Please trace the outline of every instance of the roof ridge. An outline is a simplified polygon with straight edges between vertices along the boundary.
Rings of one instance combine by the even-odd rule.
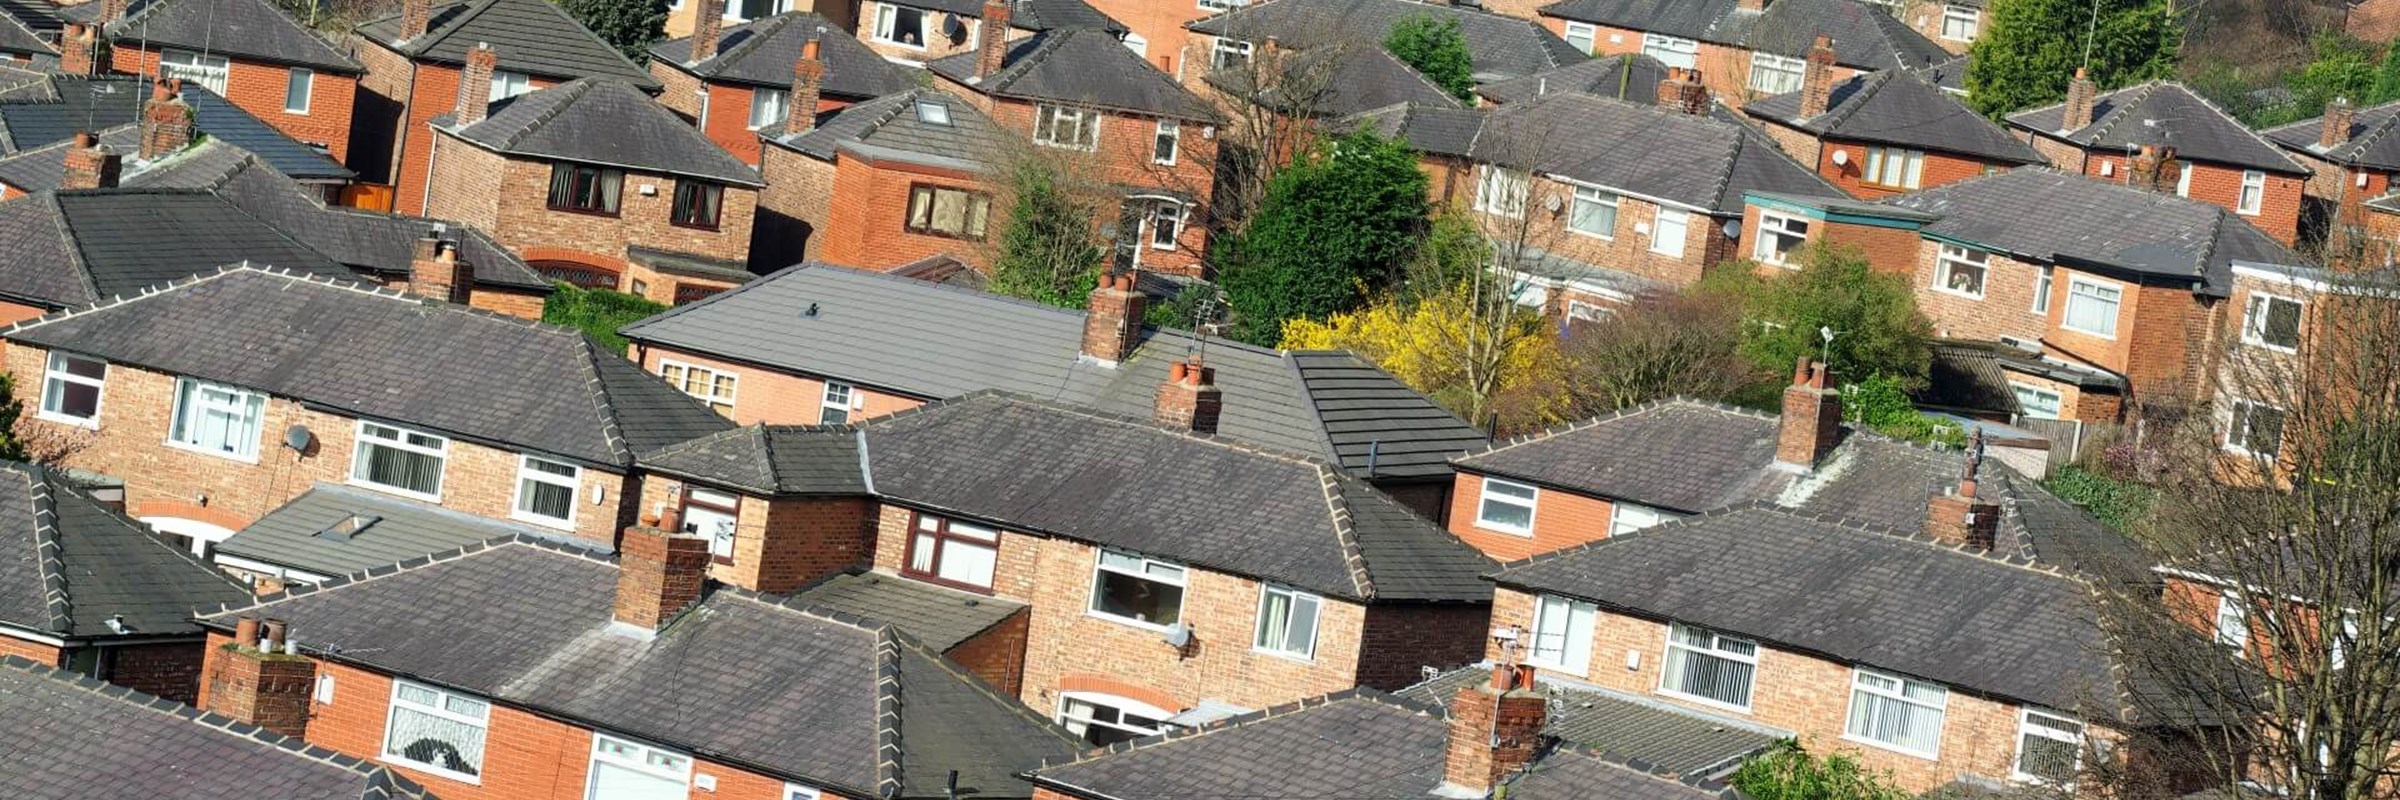
[[[51,496],[52,488],[46,476],[32,471],[23,472],[36,525],[33,533],[36,574],[52,633],[72,633],[72,606],[66,570],[63,561],[64,544],[58,527],[55,501]]]
[[[2345,142],[2343,146],[2347,146],[2353,154],[2357,153],[2376,143],[2396,129],[2400,129],[2400,113],[2395,113],[2385,117],[2382,121],[2373,126],[2364,134]],[[2400,104],[2400,100],[2394,100],[2393,104]]]
[[[1826,512],[1814,512],[1780,505],[1768,500],[1752,500],[1573,546],[1531,556],[1502,564],[1489,578],[1513,569],[1595,549],[1620,540],[1643,540],[1671,534],[1708,519],[1750,512],[1765,512],[1918,545],[1936,552],[1950,553],[1991,564],[2081,583],[2089,582],[2054,565],[2044,564],[2020,555],[1998,553],[1961,544],[1943,542],[1918,531],[1907,530]]]
[[[1861,83],[1861,88],[1843,103],[1818,116],[1825,121],[1817,127],[1824,131],[1831,132],[1835,126],[1855,115],[1866,103],[1871,102],[1890,81],[1897,70],[1888,70],[1856,76],[1852,79]],[[1816,119],[1810,119],[1810,124],[1818,124]]]
[[[870,628],[876,638],[877,691],[877,756],[878,794],[883,797],[898,797],[905,782],[905,771],[902,722],[904,718],[904,689],[899,662],[899,642],[896,636],[896,628],[888,623],[878,623]]]
[[[537,112],[532,119],[501,140],[497,148],[504,151],[516,148],[524,139],[545,128],[567,109],[587,96],[599,79],[585,76],[544,91],[561,91],[561,96],[548,107]],[[476,125],[491,121],[491,117],[487,116]],[[463,134],[466,126],[460,126],[458,130]]]
[[[2109,113],[2082,130],[2088,133],[2079,144],[2089,146],[2113,130],[2117,124],[2131,115],[2133,106],[2147,102],[2162,82],[2156,79],[2129,87],[2123,87],[2115,91],[2095,95],[2094,102],[2098,102],[2101,98],[2114,97],[2120,95],[2133,95],[2124,102],[2113,104]]]
[[[429,26],[425,32],[406,41],[412,58],[417,57],[465,27],[470,22],[497,4],[500,0],[460,0],[460,2],[439,4],[428,11],[428,21],[439,15],[440,11],[451,6],[462,6],[466,9],[437,29]],[[395,12],[392,16],[400,16],[400,12]]]
[[[579,331],[540,321],[451,303],[378,286],[363,281],[327,276],[244,260],[218,266],[213,272],[203,272],[146,287],[130,298],[121,294],[80,307],[70,307],[0,327],[0,336],[108,309],[176,291],[229,275],[253,273],[344,291],[415,304],[442,313],[464,314],[488,320],[522,326],[547,335],[584,335]]]
[[[1291,350],[1277,353],[1279,362],[1292,377],[1301,401],[1316,423],[1311,430],[1312,439],[1324,447],[1324,452],[1332,463],[1339,465],[1341,457],[1338,446],[1332,439],[1322,406],[1315,393],[1309,390],[1305,373],[1300,368]]]
[[[1165,731],[1100,747],[1081,750],[1070,760],[1054,764],[1047,760],[1030,772],[1038,782],[1040,769],[1077,765],[1123,753],[1179,742],[1184,740],[1242,728],[1346,701],[1363,701],[1436,719],[1445,719],[1448,713],[1438,707],[1411,700],[1367,686],[1362,685],[1329,693],[1302,698],[1191,727],[1173,727]]]
[[[1541,441],[1596,426],[1602,423],[1666,408],[1670,406],[1685,405],[1718,412],[1767,420],[1780,420],[1779,415],[1769,415],[1762,411],[1720,402],[1678,394],[1658,398],[1579,420],[1570,420],[1533,433],[1521,434],[1502,442],[1496,442],[1453,459],[1453,463]]]
[[[612,554],[603,554],[563,542],[526,533],[510,533],[407,559],[396,563],[368,568],[314,583],[290,583],[281,591],[257,595],[244,604],[222,603],[213,610],[196,609],[193,616],[205,627],[210,619],[232,613],[260,609],[283,602],[445,564],[512,546],[522,546],[558,555],[614,566],[619,560]]]
[[[2293,161],[2283,152],[2284,148],[2266,137],[2259,131],[2241,122],[2232,114],[2205,96],[2179,81],[2161,79],[2159,83],[2164,88],[2171,88],[2186,97],[2199,103],[2216,115],[2218,120],[2228,127],[2238,130],[2255,142],[2266,148],[2276,157],[2292,168],[2294,172],[2306,174],[2312,171]]]
[[[601,373],[597,359],[620,357],[601,350],[599,342],[586,332],[580,337],[579,348],[582,358],[576,359],[578,369],[585,374],[586,388],[599,420],[606,448],[621,459],[622,463],[630,464],[636,456],[624,436],[608,386]]]
[[[1712,779],[1702,774],[1680,774],[1662,769],[1659,765],[1559,738],[1553,753],[1563,752],[1591,759],[1615,768],[1636,773],[1655,780],[1676,784],[1699,791],[1716,793],[1716,800],[1746,800],[1747,795],[1729,784]],[[1526,770],[1511,778],[1511,783],[1526,776],[1539,773],[1548,760],[1539,758]]]
[[[1315,466],[1337,544],[1342,550],[1345,563],[1360,599],[1370,601],[1375,600],[1377,592],[1353,523],[1353,515],[1343,491],[1338,470],[1328,465],[1320,464]]]
[[[718,76],[734,62],[763,47],[764,43],[780,33],[803,15],[814,16],[813,12],[795,11],[775,15],[743,26],[720,30],[719,36],[720,48],[724,38],[745,27],[751,28],[753,35],[729,49],[722,49],[707,61],[713,77]]]
[[[89,297],[97,298],[103,297],[92,274],[89,261],[83,252],[80,237],[75,236],[66,218],[64,207],[58,201],[56,191],[51,191],[38,194],[38,201],[44,204],[53,225],[56,229],[62,249],[68,255],[73,275]],[[15,330],[17,326],[39,321],[45,314],[28,320],[22,320],[0,329],[0,334]]]

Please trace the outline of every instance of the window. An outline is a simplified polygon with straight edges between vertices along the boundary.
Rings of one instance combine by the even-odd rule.
[[[601,733],[595,733],[586,800],[680,800],[688,795],[692,768],[690,755],[642,744]]]
[[[675,226],[713,230],[718,228],[720,219],[723,185],[687,178],[678,178],[676,185],[670,220]]]
[[[1612,505],[1609,536],[1616,536],[1629,533],[1681,518],[1681,515],[1628,502],[1616,501]]]
[[[328,672],[319,674],[315,681],[313,689],[313,702],[322,705],[330,705],[335,702],[336,694],[336,679],[334,675]]]
[[[740,3],[727,3],[728,18],[737,21],[748,21],[776,15],[789,10],[789,3],[785,0],[740,0]]]
[[[1154,140],[1152,157],[1155,164],[1172,165],[1177,162],[1180,136],[1180,123],[1176,120],[1160,119],[1157,124]]]
[[[1975,298],[1983,298],[1988,268],[1988,253],[1943,243],[1938,258],[1936,288],[1945,292]]]
[[[1575,232],[1605,238],[1613,238],[1619,205],[1618,195],[1589,187],[1577,187],[1574,191],[1573,201],[1568,223],[1569,229]]]
[[[1657,59],[1667,66],[1688,69],[1696,67],[1698,47],[1698,41],[1651,33],[1644,33],[1642,53]]]
[[[1564,34],[1563,38],[1580,52],[1588,55],[1594,53],[1596,44],[1596,29],[1592,24],[1573,22],[1567,22],[1564,26]]]
[[[182,378],[177,380],[169,443],[179,447],[242,460],[256,459],[263,420],[265,395],[228,386]]]
[[[1974,8],[1955,5],[1944,5],[1941,34],[1942,39],[1965,42],[1972,41],[1977,37],[1979,28],[1979,12]]]
[[[2050,309],[2051,297],[2054,287],[2054,267],[2044,266],[2038,270],[2033,291],[2032,312],[2046,315]]]
[[[1215,39],[1211,54],[1211,66],[1216,69],[1239,68],[1247,67],[1251,60],[1254,46],[1248,42],[1221,37]]]
[[[91,427],[97,426],[107,368],[107,362],[53,351],[48,357],[39,416],[46,419]]]
[[[1525,172],[1492,165],[1484,165],[1480,171],[1474,209],[1511,218],[1519,218],[1523,215],[1529,191],[1529,177]]]
[[[353,481],[406,494],[418,495],[438,502],[446,458],[447,439],[441,437],[361,420],[358,429],[352,476]]]
[[[2023,416],[2032,418],[2051,419],[2059,418],[2063,399],[2059,392],[2019,383],[2011,382],[2010,385]]]
[[[226,94],[229,65],[228,59],[218,56],[208,56],[184,50],[167,49],[162,51],[159,58],[160,73],[163,78],[178,78],[202,85],[218,95]]]
[[[2079,773],[2083,739],[2083,725],[2073,718],[2026,708],[2020,711],[2019,747],[2012,775],[2019,780],[2055,784],[2070,784]]]
[[[1222,11],[1247,5],[1248,0],[1198,0],[1197,4],[1200,9],[1212,11]]]
[[[1262,584],[1260,607],[1254,644],[1255,649],[1307,659],[1312,658],[1322,600],[1319,596],[1293,589]]]
[[[942,101],[920,98],[913,103],[916,118],[921,122],[932,125],[947,126],[952,125],[948,106]]]
[[[733,559],[739,513],[739,497],[727,492],[687,486],[682,494],[679,512],[681,532],[710,536],[712,557],[729,562]]]
[[[2249,170],[2244,172],[2236,209],[2237,213],[2244,215],[2260,215],[2265,186],[2266,176],[2262,171]]]
[[[1920,188],[1924,153],[1920,151],[1885,147],[1870,147],[1867,151],[1867,165],[1862,176],[1864,182],[1889,188],[1912,189]]]
[[[1806,218],[1771,212],[1762,211],[1760,215],[1759,228],[1754,246],[1754,258],[1762,263],[1790,266],[1792,253],[1806,243],[1810,225]]]
[[[759,130],[771,127],[786,120],[790,97],[787,89],[754,87],[746,124],[747,130]]]
[[[1538,493],[1537,487],[1487,477],[1483,480],[1477,520],[1478,526],[1517,534],[1530,535]]]
[[[1544,595],[1538,598],[1527,656],[1528,663],[1577,675],[1584,675],[1589,671],[1596,616],[1596,605],[1555,596]]]
[[[2070,279],[2069,295],[2062,326],[2070,330],[2111,339],[2115,338],[2122,291],[2120,286],[2095,282],[2075,277]]]
[[[1684,256],[1688,236],[1689,212],[1673,209],[1659,208],[1655,217],[1651,234],[1650,252],[1677,258]]]
[[[548,196],[548,206],[552,209],[614,216],[618,213],[623,177],[622,171],[617,169],[561,162],[553,163],[551,184]]]
[[[395,679],[382,757],[476,784],[484,761],[489,705],[484,700]]]
[[[925,11],[885,2],[878,4],[873,33],[874,40],[915,49],[922,49],[926,40],[924,27]]]
[[[1660,686],[1662,693],[1748,710],[1755,675],[1758,649],[1755,642],[1726,636],[1708,630],[1671,622]]]
[[[728,413],[733,409],[738,376],[708,368],[662,360],[659,374],[666,382],[691,396],[702,400],[721,413]]]
[[[1177,247],[1183,219],[1183,207],[1181,203],[1171,200],[1158,200],[1152,204],[1149,242],[1152,250],[1172,250]]]
[[[2190,194],[2190,188],[2194,170],[2191,162],[2181,162],[2179,172],[2176,192],[2178,196],[2188,198]]]
[[[529,75],[503,70],[495,70],[492,75],[491,87],[487,97],[488,101],[495,102],[528,93],[534,90]]]
[[[521,456],[517,479],[517,493],[512,516],[518,519],[553,525],[572,526],[575,501],[579,485],[580,468],[574,465],[530,456]]]
[[[283,108],[286,113],[305,115],[310,111],[314,72],[308,69],[295,67],[288,70],[286,92]]]
[[[1095,582],[1090,610],[1095,614],[1147,626],[1166,627],[1179,623],[1185,582],[1185,569],[1181,566],[1115,550],[1101,550],[1096,563]]]
[[[2250,401],[2237,399],[2230,402],[2230,419],[2225,446],[2230,450],[2255,456],[2272,457],[2279,453],[2280,436],[2284,421],[2284,412],[2277,408]]]
[[[786,783],[781,800],[821,800],[822,796],[820,789],[799,784]]]
[[[984,238],[990,203],[987,195],[953,188],[924,184],[912,185],[906,227],[910,232],[964,239],[979,240]]]
[[[2241,341],[2247,343],[2289,352],[2297,349],[2302,304],[2300,300],[2253,292],[2247,300]]]
[[[1932,759],[1938,753],[1945,713],[1947,689],[1939,685],[1858,668],[1854,670],[1849,715],[1844,737],[1881,745]]]
[[[1567,303],[1567,319],[1570,325],[1582,322],[1596,322],[1607,318],[1614,313],[1610,308],[1603,306],[1578,300],[1569,299]]]
[[[1049,146],[1090,151],[1097,149],[1100,115],[1097,111],[1072,109],[1054,105],[1038,105],[1034,135],[1035,143]]]
[[[1127,741],[1161,732],[1172,712],[1123,698],[1086,692],[1068,692],[1061,695],[1059,722],[1070,732],[1082,737],[1091,746],[1102,746]]]
[[[819,425],[835,425],[847,423],[852,409],[858,405],[863,398],[852,385],[830,380],[825,383],[821,404]]]
[[[1805,62],[1801,59],[1776,55],[1760,51],[1753,53],[1749,85],[1751,90],[1767,94],[1781,94],[1798,90],[1801,86]]]
[[[2217,644],[2235,649],[2237,655],[2245,656],[2251,637],[2248,621],[2248,610],[2237,593],[2225,591],[2220,593],[2214,624],[2214,639]]]
[[[1126,48],[1139,56],[1146,56],[1147,50],[1147,40],[1139,35],[1129,32],[1124,34],[1120,41]]]
[[[909,547],[906,574],[916,578],[986,592],[991,589],[996,567],[1000,535],[996,529],[932,515],[919,514],[915,516],[914,531]]]

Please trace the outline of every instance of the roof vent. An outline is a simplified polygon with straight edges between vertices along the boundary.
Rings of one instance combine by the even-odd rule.
[[[379,516],[363,514],[352,514],[315,533],[317,537],[343,542],[349,541],[381,520]]]

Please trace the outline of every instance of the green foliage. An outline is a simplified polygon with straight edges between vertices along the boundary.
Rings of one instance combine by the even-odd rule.
[[[639,65],[647,62],[647,48],[664,37],[664,25],[667,15],[666,0],[556,0],[558,6]]]
[[[1092,233],[1093,210],[1074,196],[1062,175],[1046,161],[1030,160],[1011,167],[1007,179],[1012,205],[994,264],[991,291],[1065,308],[1084,308],[1107,255]]]
[[[1153,301],[1146,308],[1143,323],[1150,326],[1190,330],[1197,329],[1204,313],[1213,320],[1222,304],[1215,286],[1202,282],[1194,282],[1172,297],[1162,301]]]
[[[1864,256],[1853,249],[1809,247],[1800,252],[1801,270],[1768,278],[1755,277],[1756,264],[1745,261],[1729,263],[1706,276],[1697,291],[1737,296],[1750,323],[1742,352],[1769,374],[1788,375],[1799,358],[1826,358],[1835,375],[1844,381],[1862,383],[1877,377],[1889,378],[1904,392],[1923,386],[1930,367],[1932,323],[1916,308],[1913,291],[1906,277],[1873,271]],[[1835,332],[1830,348],[1821,338],[1821,328]]]
[[[1363,128],[1330,142],[1275,175],[1259,207],[1244,230],[1216,243],[1220,282],[1233,315],[1232,338],[1256,344],[1273,345],[1280,337],[1287,319],[1321,320],[1335,312],[1353,308],[1395,280],[1393,265],[1404,264],[1425,224],[1427,181],[1407,146]]]
[[[2375,105],[2400,99],[2400,46],[2387,46],[2377,68],[2375,77],[2366,99],[2360,102],[2360,106]]]
[[[16,425],[23,412],[22,402],[15,396],[13,376],[0,375],[0,460],[23,462],[28,460],[25,444],[19,438],[16,432]]]
[[[2090,77],[2105,89],[2174,75],[2182,33],[2169,0],[1994,0],[1989,9],[1990,21],[1970,50],[1973,57],[1966,79],[1970,105],[1980,113],[1995,117],[2012,111],[2060,101],[2077,66],[2085,66],[2088,43]]]
[[[1960,446],[1966,444],[1966,433],[1960,425],[1919,412],[1898,381],[1888,376],[1876,376],[1842,387],[1844,419],[1885,435],[1904,440]]]
[[[2346,36],[2327,34],[2316,38],[2313,49],[2314,56],[2309,63],[2284,75],[2284,86],[2292,94],[2289,102],[2257,109],[2245,118],[2245,122],[2258,126],[2273,126],[2318,116],[2329,102],[2338,97],[2348,98],[2362,106],[2380,102],[2375,96],[2380,78],[2376,55],[2370,46]]]
[[[2116,478],[2080,465],[2068,465],[2057,468],[2043,483],[2044,487],[2061,498],[2083,507],[2101,522],[2123,532],[2147,514],[2157,495],[2157,490],[2133,481]]]
[[[1728,783],[1753,800],[1908,800],[1910,794],[1897,787],[1888,773],[1870,771],[1848,754],[1835,753],[1819,758],[1808,753],[1794,740],[1785,740],[1766,753],[1746,763],[1729,777]]]
[[[628,343],[615,332],[621,327],[667,310],[666,306],[638,296],[605,290],[588,290],[557,281],[553,294],[546,299],[542,318],[544,322],[579,329],[594,337],[613,352],[623,353]]]
[[[1386,50],[1404,63],[1414,68],[1447,92],[1470,104],[1474,101],[1471,53],[1455,18],[1437,18],[1430,14],[1415,14],[1396,21],[1392,26],[1384,43]]]

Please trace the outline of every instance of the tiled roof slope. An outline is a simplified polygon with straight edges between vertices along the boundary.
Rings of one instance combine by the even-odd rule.
[[[393,571],[338,580],[208,616],[205,625],[229,628],[240,613],[288,619],[305,652],[463,689],[505,704],[757,768],[851,796],[940,798],[949,771],[958,770],[960,791],[978,797],[1023,798],[1031,791],[1014,773],[1074,751],[1070,737],[918,643],[886,626],[735,589],[719,588],[648,639],[612,630],[617,567],[605,560],[518,539],[470,547]]]
[[[925,68],[974,92],[1008,98],[1073,103],[1180,119],[1213,120],[1219,117],[1214,107],[1128,49],[1112,33],[1094,29],[1056,29],[1010,43],[1000,69],[986,79],[975,77],[978,53],[966,52],[930,61]]]
[[[69,140],[76,132],[104,130],[137,122],[140,103],[150,93],[146,82],[126,77],[91,78],[53,75],[27,88],[29,96],[0,99],[0,153],[16,153]],[[194,130],[207,139],[223,139],[257,155],[284,173],[306,181],[348,181],[356,176],[329,156],[295,140],[201,86],[186,83],[181,97],[194,108]],[[45,186],[27,188],[48,188],[56,183],[54,178]]]
[[[816,35],[825,68],[821,93],[830,96],[853,98],[876,97],[915,87],[910,70],[881,57],[841,27],[811,12],[790,12],[722,29],[717,55],[697,64],[688,64],[692,42],[689,36],[660,41],[650,47],[651,58],[685,72],[707,79],[774,88],[788,88],[794,80],[794,66],[808,37]]]
[[[1654,104],[1657,100],[1657,87],[1666,78],[1665,65],[1649,55],[1635,53],[1606,56],[1574,63],[1526,76],[1479,87],[1476,94],[1498,103],[1517,102],[1559,92],[1581,92],[1639,104]]]
[[[392,769],[166,700],[79,676],[13,655],[0,659],[0,719],[0,750],[11,754],[10,768],[0,770],[0,793],[16,800],[75,800],[79,798],[177,798],[181,800],[242,800],[270,797],[280,800],[438,800],[435,795]]]
[[[1473,147],[1476,160],[1531,169],[1727,215],[1742,214],[1744,192],[1764,191],[1814,195],[1840,194],[1838,190],[1785,154],[1762,133],[1737,120],[1717,116],[1722,110],[1703,116],[1571,92],[1503,105],[1491,112]]]
[[[500,69],[560,80],[607,77],[628,81],[649,90],[659,86],[653,77],[560,8],[547,0],[471,0],[433,6],[426,34],[406,41],[400,41],[402,15],[398,12],[361,22],[358,35],[409,57],[456,65],[464,64],[467,53],[477,45],[488,43],[495,51]]]
[[[756,170],[744,164],[633,85],[615,79],[580,79],[513,98],[493,109],[487,118],[466,126],[455,126],[447,115],[434,120],[460,138],[498,153],[644,170],[750,186],[762,185]]]
[[[2153,81],[2096,95],[2092,123],[2075,131],[2060,131],[2064,116],[2064,103],[2025,110],[2007,116],[2010,126],[2044,137],[2064,140],[2081,147],[2117,151],[2132,151],[2146,144],[2174,145],[2177,158],[2218,163],[2287,174],[2306,175],[2310,172],[2241,122],[2180,83]]]
[[[1958,100],[1909,71],[1891,70],[1857,76],[1832,86],[1827,111],[1810,119],[1798,116],[1802,92],[1793,92],[1753,101],[1742,107],[1744,112],[1821,136],[1962,154],[2018,164],[2045,163],[2040,154]]]
[[[1133,355],[1112,369],[1079,358],[1084,314],[953,286],[810,262],[627,326],[620,332],[638,341],[785,370],[837,378],[920,399],[951,398],[987,388],[1049,398],[1128,416],[1149,417],[1170,364],[1201,348],[1193,334],[1170,329],[1146,329]],[[1486,444],[1484,435],[1382,373],[1343,372],[1343,382],[1319,384],[1343,392],[1340,403],[1310,397],[1299,355],[1211,339],[1205,355],[1226,397],[1218,434],[1228,439],[1335,461],[1353,476],[1381,479],[1439,478],[1448,474],[1446,456]],[[1333,406],[1362,402],[1395,425],[1383,427],[1365,419],[1332,420]],[[1340,362],[1362,365],[1353,355],[1338,354],[1310,360],[1311,369],[1331,370]],[[1374,472],[1368,475],[1365,454],[1371,445],[1379,453]]]
[[[0,206],[0,229],[16,235],[9,240],[22,247],[18,257],[0,263],[0,292],[50,307],[79,305],[127,295],[225,263],[244,260],[331,277],[349,277],[348,269],[211,193],[196,190],[118,189],[44,192]]]
[[[1318,93],[1315,97],[1293,98],[1272,87],[1261,93],[1250,88],[1250,81],[1260,76],[1241,70],[1212,71],[1204,80],[1217,89],[1234,97],[1249,98],[1286,112],[1303,112],[1318,116],[1343,116],[1399,104],[1457,108],[1464,107],[1457,99],[1379,46],[1350,45],[1311,48],[1298,53],[1277,70],[1287,76],[1307,76],[1284,85],[1310,86]],[[1297,107],[1304,103],[1311,107],[1304,109]]]
[[[728,428],[732,424],[579,332],[356,284],[241,265],[158,288],[135,299],[37,318],[6,330],[8,340],[73,350],[120,363],[256,389],[336,411],[606,465],[626,465],[634,452]]]
[[[63,28],[63,23],[59,15],[63,7],[48,0],[0,0],[0,15],[15,21],[25,28],[38,33],[56,32]]]
[[[1414,150],[1428,154],[1459,157],[1470,157],[1475,138],[1481,131],[1487,115],[1484,111],[1447,105],[1397,104],[1352,115],[1341,122],[1345,129],[1358,126],[1368,127],[1385,136],[1398,139]]]
[[[56,54],[54,48],[44,40],[33,24],[45,21],[50,31],[58,30],[59,25],[54,12],[56,7],[45,2],[16,0],[12,2],[0,2],[0,52],[27,56]],[[32,10],[31,14],[19,16],[23,10]]]
[[[891,623],[936,651],[945,652],[985,631],[1028,606],[999,598],[969,593],[915,580],[872,573],[841,573],[793,595],[792,605],[817,607]]]
[[[116,618],[130,635],[195,634],[191,616],[195,608],[242,600],[249,590],[178,547],[154,536],[146,527],[104,507],[60,477],[40,467],[0,461],[0,580],[0,624],[44,635],[65,638],[108,638],[119,634],[107,624]]]
[[[1792,734],[1687,709],[1648,698],[1635,698],[1553,679],[1546,673],[1537,673],[1537,687],[1551,697],[1551,710],[1542,732],[1567,744],[1649,764],[1664,773],[1694,776],[1717,776]],[[1492,672],[1488,665],[1475,665],[1454,670],[1396,692],[1398,697],[1446,709],[1462,689],[1489,682]]]
[[[1739,0],[1564,0],[1540,8],[1541,15],[1740,47],[1790,57],[1802,57],[1820,34],[1838,43],[1837,63],[1863,71],[1922,68],[1952,58],[1940,46],[1873,5],[1857,0],[1776,0],[1763,11],[1741,10]]]
[[[2154,276],[2189,280],[2200,290],[2220,295],[2229,291],[2233,261],[2283,265],[2305,265],[2303,258],[2222,207],[2047,168],[2023,167],[1885,199],[1884,204],[1941,216],[1923,228],[1924,232],[2042,262],[2066,259]]]
[[[2266,129],[2262,135],[2281,146],[2335,163],[2383,169],[2400,169],[2400,136],[2393,135],[2394,129],[2400,129],[2400,100],[2355,110],[2347,138],[2332,148],[2319,147],[2323,121],[2322,116]]]
[[[1008,21],[1012,28],[1031,31],[1073,28],[1091,28],[1121,34],[1127,31],[1127,27],[1081,0],[1007,0],[1012,12]],[[910,5],[943,12],[972,20],[981,18],[984,0],[911,0]]]
[[[299,66],[327,72],[356,75],[365,69],[343,51],[305,27],[268,0],[136,0],[128,5],[125,15],[105,28],[109,36],[152,48],[173,47],[271,63]],[[104,4],[86,3],[62,7],[58,14],[63,20],[96,25]]]
[[[1410,0],[1270,0],[1243,6],[1190,23],[1186,27],[1200,33],[1259,42],[1272,35],[1289,47],[1306,49],[1333,42],[1381,42],[1394,24],[1411,16],[1424,15],[1440,20],[1456,20],[1469,48],[1475,79],[1480,83],[1503,81],[1586,60],[1587,56],[1536,22],[1452,5],[1414,2]]]
[[[532,526],[446,509],[438,505],[336,484],[319,483],[298,497],[269,512],[218,545],[217,553],[331,577],[347,575],[481,542],[515,535],[542,536],[547,534]],[[371,517],[375,521],[343,538],[325,534],[328,529],[355,517]]]
[[[546,292],[553,284],[480,229],[438,220],[325,205],[315,194],[256,156],[223,163],[215,175],[193,174],[193,185],[201,185],[253,216],[350,268],[386,276],[401,276],[409,271],[416,239],[435,237],[456,241],[460,257],[473,265],[475,284]]]
[[[917,160],[929,160],[980,170],[989,156],[1005,151],[1006,135],[990,117],[965,99],[934,88],[911,88],[841,108],[822,116],[816,127],[800,134],[772,133],[765,140],[823,160],[831,160],[842,146],[858,146],[873,154],[905,153]],[[927,122],[917,111],[920,103],[939,104],[946,113],[946,123]]]

